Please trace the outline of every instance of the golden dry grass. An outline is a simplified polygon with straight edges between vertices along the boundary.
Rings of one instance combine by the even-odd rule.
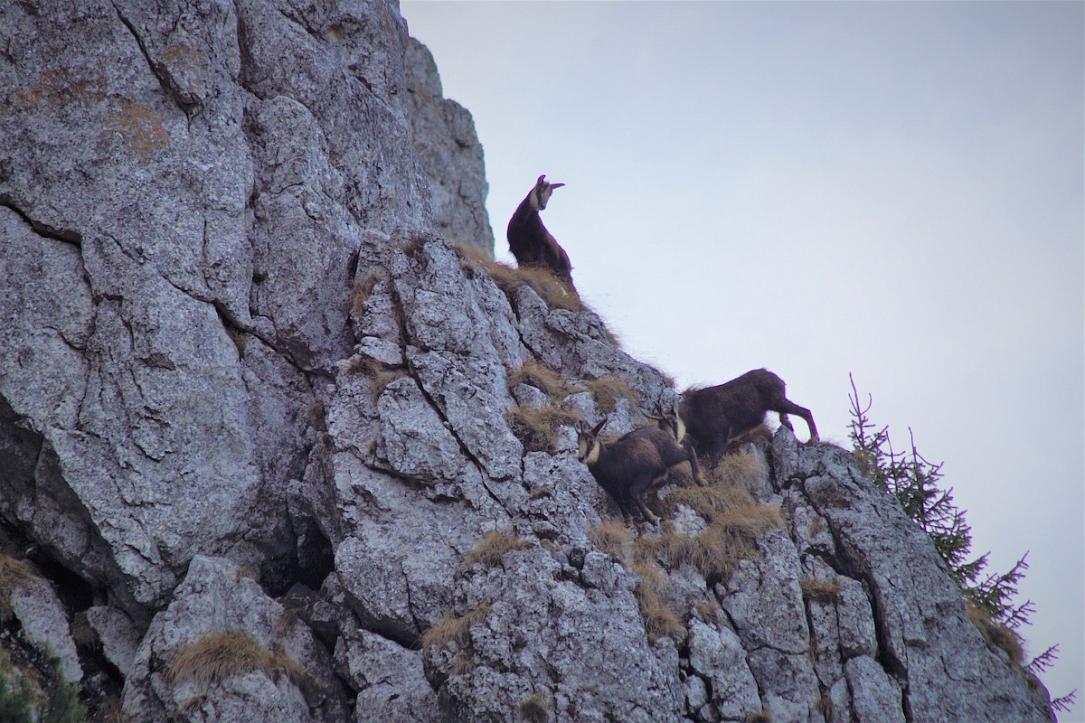
[[[453,642],[461,651],[470,649],[469,630],[471,625],[481,622],[490,615],[491,605],[484,604],[462,615],[457,615],[451,612],[447,613],[443,618],[425,631],[421,637],[421,645],[425,648],[433,647],[441,649]]]
[[[700,616],[707,622],[715,622],[720,617],[721,609],[718,603],[713,600],[703,600],[695,603],[694,607]]]
[[[733,450],[745,444],[751,443],[757,446],[765,447],[771,443],[773,433],[767,424],[761,424],[738,435],[730,440],[728,444],[728,448]]]
[[[518,369],[510,371],[508,375],[510,386],[522,383],[534,386],[548,395],[552,401],[557,401],[568,394],[569,390],[565,382],[556,372],[534,360],[530,360]]]
[[[763,469],[756,453],[750,450],[746,450],[723,456],[713,468],[706,470],[705,475],[711,485],[740,488],[746,490],[752,487],[759,479],[763,473]]]
[[[687,564],[697,570],[711,582],[727,579],[741,560],[754,558],[758,554],[754,541],[758,535],[770,529],[781,526],[782,518],[777,509],[760,504],[747,507],[715,512],[711,516],[708,526],[703,532],[693,535],[675,532],[671,525],[665,523],[663,533],[655,542],[657,554],[661,555],[672,569]]]
[[[347,372],[353,374],[360,374],[368,378],[370,382],[370,393],[375,402],[385,387],[393,381],[405,375],[402,370],[389,370],[380,362],[365,355],[355,354],[348,359]]]
[[[360,320],[365,310],[365,304],[377,284],[382,278],[376,273],[369,273],[365,277],[355,280],[351,294],[351,305],[350,314],[355,321]]]
[[[678,640],[685,633],[685,626],[677,613],[669,607],[663,596],[669,582],[666,572],[656,564],[648,562],[639,562],[632,565],[631,569],[639,575],[640,580],[635,593],[649,640],[653,642],[660,637],[668,637]]]
[[[245,633],[234,631],[225,631],[205,636],[180,648],[169,663],[168,674],[172,681],[194,680],[205,686],[233,676],[254,671],[261,671],[272,677],[287,675],[299,686],[303,684],[306,674],[300,666],[283,652],[270,650]]]
[[[493,259],[481,248],[458,243],[455,247],[460,256],[463,268],[470,273],[485,272],[501,290],[508,294],[525,285],[533,289],[549,307],[577,311],[585,308],[578,295],[569,289],[547,269],[539,267],[527,267],[515,268]]]
[[[976,626],[987,641],[1005,651],[1011,660],[1018,665],[1023,664],[1024,654],[1022,640],[1016,632],[1004,625],[994,620],[983,611],[966,601],[965,606],[968,616]]]
[[[594,380],[588,383],[587,387],[595,399],[600,411],[604,414],[608,414],[614,410],[619,400],[625,398],[635,410],[638,401],[632,388],[623,380],[614,376],[606,376]]]
[[[804,597],[811,601],[825,604],[834,603],[838,598],[841,591],[841,587],[838,579],[819,579],[811,576],[807,576],[800,579],[800,584]]]
[[[508,412],[508,419],[511,430],[523,443],[526,451],[549,451],[556,439],[556,427],[563,425],[571,425],[583,419],[578,412],[565,410],[549,405],[541,408],[533,408],[518,406]]]
[[[9,619],[12,614],[10,599],[12,593],[19,587],[36,577],[34,569],[28,562],[0,552],[0,621]]]
[[[747,491],[741,487],[715,484],[711,484],[701,487],[682,487],[671,490],[663,501],[667,512],[672,514],[679,504],[689,507],[706,520],[710,520],[718,513],[751,507],[755,504]]]
[[[590,530],[588,534],[590,540],[598,549],[625,564],[629,564],[633,557],[633,548],[634,544],[632,535],[628,529],[623,523],[612,520],[608,520]]]
[[[510,551],[530,547],[530,543],[520,539],[513,531],[491,531],[479,542],[477,546],[464,557],[464,563],[469,566],[477,562],[489,566],[496,566],[500,563],[503,556]]]

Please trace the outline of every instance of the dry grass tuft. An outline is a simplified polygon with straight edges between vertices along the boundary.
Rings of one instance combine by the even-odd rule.
[[[758,481],[763,473],[762,467],[757,455],[752,451],[747,450],[723,456],[713,468],[706,470],[705,474],[711,485],[739,488],[745,490],[750,488]]]
[[[663,501],[668,512],[672,513],[681,504],[689,507],[706,520],[710,520],[719,513],[748,508],[755,505],[753,499],[745,489],[736,486],[710,485],[700,487],[682,487],[671,490]]]
[[[552,401],[557,401],[568,394],[569,390],[563,379],[554,371],[534,360],[530,360],[518,369],[510,371],[508,375],[510,386],[522,383],[534,386],[548,395]]]
[[[423,633],[421,637],[421,644],[424,649],[432,647],[441,649],[453,642],[460,651],[470,651],[470,645],[469,632],[471,625],[480,623],[490,615],[491,605],[484,604],[462,615],[456,615],[450,612]]]
[[[709,622],[714,622],[718,620],[721,612],[719,604],[713,600],[703,600],[695,603],[694,608],[704,621]]]
[[[0,621],[4,621],[10,618],[13,612],[10,601],[11,594],[19,587],[35,578],[36,576],[34,569],[28,562],[0,552]]]
[[[460,257],[461,263],[461,268],[470,273],[481,270],[488,271],[490,266],[498,264],[488,250],[480,246],[458,242],[452,244],[452,247]],[[505,265],[501,264],[507,268],[512,268]]]
[[[534,290],[546,303],[549,307],[575,311],[584,310],[585,306],[576,293],[570,289],[547,269],[540,267],[529,266],[516,269],[517,283],[511,288],[503,288],[506,292],[525,284]]]
[[[748,507],[716,512],[712,514],[708,527],[701,533],[693,535],[674,532],[671,526],[665,525],[662,535],[656,542],[658,554],[662,555],[672,569],[684,565],[688,565],[699,571],[710,582],[727,579],[741,560],[754,558],[758,554],[754,541],[758,535],[768,530],[782,525],[782,517],[777,509],[761,505],[753,505]]]
[[[760,447],[767,447],[771,442],[773,433],[768,425],[763,423],[749,430],[748,430],[729,440],[728,447],[729,450],[735,450],[746,444],[753,444]]]
[[[825,604],[835,603],[839,596],[841,591],[841,587],[838,579],[820,579],[810,576],[800,579],[800,586],[805,597],[810,601]]]
[[[168,674],[172,681],[195,680],[205,686],[224,680],[232,676],[258,670],[276,678],[285,674],[298,685],[302,685],[307,677],[303,669],[280,650],[269,650],[247,634],[234,631],[209,634],[196,641],[184,645],[177,651],[169,665]]]
[[[640,576],[640,582],[635,591],[636,596],[649,640],[653,642],[660,637],[669,637],[678,641],[685,632],[685,627],[677,613],[664,601],[663,594],[670,582],[664,570],[654,563],[640,562],[634,564],[631,569]]]
[[[351,302],[350,315],[356,322],[362,318],[365,310],[365,305],[373,290],[381,279],[380,275],[376,273],[369,273],[365,277],[355,280],[351,294]]]
[[[633,548],[634,544],[632,536],[627,527],[621,522],[609,520],[590,530],[588,534],[590,540],[598,549],[625,564],[629,563],[633,558]]]
[[[556,439],[556,427],[564,425],[572,425],[584,418],[576,411],[566,411],[553,406],[534,408],[518,406],[508,412],[508,419],[511,430],[523,443],[526,451],[549,451]]]
[[[988,643],[995,645],[1007,653],[1011,661],[1020,666],[1024,659],[1024,651],[1021,638],[1017,633],[1008,627],[994,620],[990,616],[966,600],[965,605],[968,616],[980,631]]]
[[[770,715],[767,711],[761,710],[749,714],[746,719],[746,723],[771,723],[772,720]]]
[[[577,294],[569,289],[548,270],[540,267],[527,267],[515,268],[491,258],[481,248],[459,244],[455,247],[460,256],[463,268],[470,273],[485,272],[503,292],[509,294],[525,284],[530,287],[552,308],[558,308],[574,311],[579,311],[585,308]]]
[[[355,354],[348,360],[347,372],[353,374],[360,374],[370,379],[370,393],[375,402],[385,387],[393,381],[406,375],[402,370],[387,369],[384,364],[372,358],[362,354]]]
[[[547,723],[550,719],[550,712],[545,700],[542,696],[536,693],[523,700],[519,706],[521,715],[527,723]]]
[[[719,465],[706,471],[709,484],[702,487],[681,487],[671,490],[662,501],[664,515],[672,516],[679,505],[687,506],[706,521],[708,527],[698,534],[678,533],[670,522],[664,522],[660,537],[639,538],[634,545],[637,559],[659,558],[671,570],[686,564],[696,569],[710,581],[726,579],[741,560],[754,558],[758,554],[754,539],[767,530],[782,526],[783,522],[779,509],[771,506],[757,504],[746,489],[749,483],[762,473],[756,457],[749,452],[723,458]]]
[[[595,399],[600,411],[604,414],[608,414],[613,411],[620,399],[626,399],[635,410],[638,400],[632,388],[623,380],[614,376],[606,376],[594,380],[588,383],[588,389]]]
[[[498,565],[505,554],[513,550],[524,549],[530,547],[530,543],[519,538],[513,531],[493,531],[486,535],[473,550],[465,556],[464,563],[468,566],[478,562],[491,567]]]

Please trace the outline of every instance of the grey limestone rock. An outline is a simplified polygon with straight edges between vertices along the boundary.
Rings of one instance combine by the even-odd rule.
[[[49,582],[43,578],[33,577],[15,586],[9,593],[8,603],[15,618],[21,626],[23,637],[38,649],[45,656],[59,658],[60,673],[67,682],[77,683],[82,679],[83,674],[65,610]]]
[[[336,643],[335,656],[337,669],[358,691],[355,707],[355,721],[387,721],[394,723],[417,721],[424,723],[441,721],[441,714],[436,695],[425,678],[420,654],[397,643],[363,629],[347,629]]]
[[[290,616],[280,604],[265,595],[258,584],[233,563],[221,558],[198,556],[192,559],[186,579],[176,588],[173,603],[154,617],[135,655],[125,685],[123,713],[140,721],[162,721],[176,719],[199,721],[238,721],[256,716],[262,720],[286,721],[297,720],[331,721],[344,719],[346,709],[340,684],[332,673],[332,658],[303,622]],[[263,664],[250,665],[216,648],[214,656],[197,662],[188,676],[171,668],[181,654],[224,633],[239,634],[273,658],[278,668]]]
[[[106,606],[97,606],[87,609],[86,616],[88,623],[95,631],[102,645],[104,655],[122,674],[127,675],[129,671],[141,638],[140,632],[129,618],[120,610]]]
[[[698,676],[690,680],[703,680],[710,683],[711,699],[721,720],[745,720],[762,709],[758,688],[747,662],[746,653],[735,633],[726,627],[719,628],[697,621],[690,621],[689,632],[690,667]]]
[[[429,51],[423,44],[411,38],[407,45],[406,63],[412,130],[416,151],[431,183],[433,214],[437,229],[449,242],[475,245],[492,254],[494,238],[485,206],[488,187],[485,176],[483,150],[478,140],[471,114],[455,101],[443,98],[441,85],[436,65]]]

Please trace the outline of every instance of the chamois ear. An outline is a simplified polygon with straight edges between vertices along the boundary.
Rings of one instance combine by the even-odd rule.
[[[549,188],[552,190],[567,185],[563,182],[558,182],[556,183],[552,183],[548,184]]]

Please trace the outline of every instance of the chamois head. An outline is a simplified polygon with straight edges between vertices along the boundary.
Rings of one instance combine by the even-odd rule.
[[[598,460],[601,450],[601,443],[598,439],[598,434],[606,423],[607,419],[605,418],[589,431],[585,423],[578,425],[578,460],[587,465],[592,465]]]
[[[536,209],[541,210],[546,208],[549,199],[554,189],[564,186],[564,183],[548,183],[545,179],[545,174],[539,176],[531,194],[532,204]]]
[[[647,418],[655,422],[659,428],[673,436],[676,442],[681,443],[686,435],[686,426],[679,413],[678,402],[677,396],[672,401],[671,409],[665,410],[661,401],[657,403],[654,414],[646,414]]]

